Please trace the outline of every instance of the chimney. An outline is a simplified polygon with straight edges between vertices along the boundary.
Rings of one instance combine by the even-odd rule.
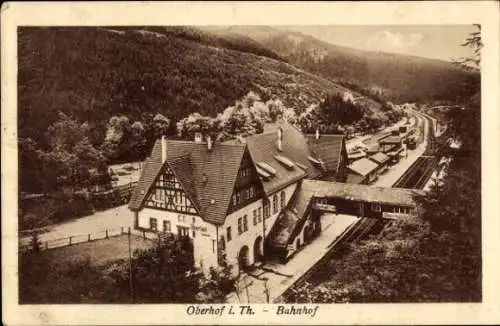
[[[279,126],[278,133],[278,139],[277,146],[279,151],[282,151],[282,145],[283,133],[283,129],[280,127]]]
[[[212,139],[210,135],[209,134],[206,138],[207,142],[207,148],[210,152],[212,149],[213,144]]]
[[[319,128],[316,129],[316,135],[315,133],[316,140],[319,140],[320,135],[319,130]]]
[[[196,132],[194,138],[195,143],[202,143],[202,133],[198,132]]]
[[[162,136],[161,141],[161,150],[162,155],[161,159],[163,164],[166,160],[167,158],[167,140],[166,136]]]

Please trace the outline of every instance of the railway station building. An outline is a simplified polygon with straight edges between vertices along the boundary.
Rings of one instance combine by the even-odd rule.
[[[140,177],[130,199],[129,208],[133,212],[135,228],[155,232],[173,233],[192,239],[195,264],[205,272],[212,266],[220,265],[224,260],[233,266],[236,274],[272,254],[283,255],[279,245],[283,243],[291,250],[290,241],[299,247],[313,239],[320,231],[320,212],[337,211],[355,214],[367,214],[371,211],[364,207],[362,212],[354,202],[362,201],[364,196],[370,196],[370,191],[363,191],[344,183],[347,178],[347,156],[344,137],[337,135],[304,135],[297,128],[285,123],[279,123],[269,127],[259,134],[223,142],[215,141],[209,136],[203,138],[198,136],[192,141],[169,140],[163,137],[154,144],[151,154],[146,160]],[[319,195],[310,189],[319,185]],[[390,200],[385,203],[382,199],[379,204],[392,204]],[[352,202],[346,196],[356,198]],[[317,202],[310,203],[313,196]],[[411,207],[405,203],[401,207]]]

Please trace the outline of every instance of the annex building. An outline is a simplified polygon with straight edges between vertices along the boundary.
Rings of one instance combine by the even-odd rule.
[[[213,141],[209,136],[204,140],[199,135],[192,141],[170,140],[163,138],[155,143],[151,155],[145,162],[141,176],[133,192],[129,205],[134,214],[136,228],[157,232],[170,232],[191,238],[193,242],[195,263],[205,271],[221,263],[224,258],[233,266],[236,273],[271,255],[286,257],[288,253],[283,247],[294,250],[311,240],[320,230],[311,199],[321,198],[325,202],[333,203],[347,196],[357,196],[344,190],[347,174],[347,155],[344,136],[340,135],[305,135],[289,124],[279,123],[266,128],[263,133],[224,142]],[[310,182],[321,182],[323,193],[312,195],[310,189],[320,185]],[[412,209],[415,205],[405,201],[402,206]],[[359,185],[348,185],[359,187],[368,187]]]

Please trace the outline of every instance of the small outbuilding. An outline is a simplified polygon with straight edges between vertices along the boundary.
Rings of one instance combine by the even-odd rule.
[[[379,165],[379,171],[377,172],[381,173],[385,172],[388,168],[389,160],[390,162],[390,157],[385,154],[381,152],[377,152],[368,158]]]
[[[400,136],[389,136],[379,140],[380,150],[381,151],[385,153],[389,152],[390,151],[396,150],[402,146],[402,140]]]
[[[379,165],[373,161],[367,158],[363,158],[351,163],[348,167],[348,171],[349,171],[347,179],[347,183],[362,184],[369,184],[377,179],[377,173]]]

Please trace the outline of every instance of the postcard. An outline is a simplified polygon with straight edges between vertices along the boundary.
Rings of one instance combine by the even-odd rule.
[[[3,322],[7,325],[278,324],[494,324],[499,322],[499,235],[498,205],[500,157],[498,3],[486,2],[81,2],[7,2],[2,5],[2,238]]]

